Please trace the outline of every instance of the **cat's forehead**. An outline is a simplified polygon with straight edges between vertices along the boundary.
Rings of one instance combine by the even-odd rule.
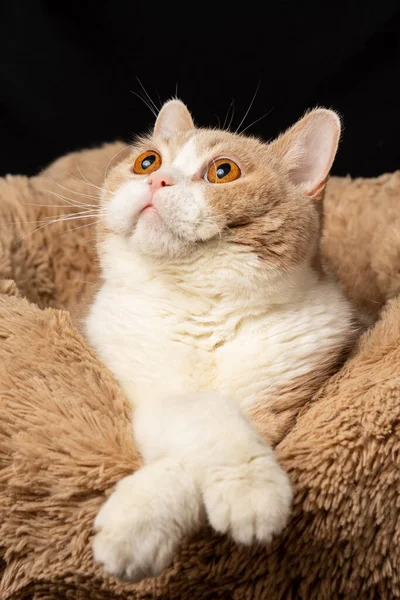
[[[189,175],[195,172],[204,165],[204,162],[221,157],[227,157],[239,160],[246,164],[251,165],[256,164],[261,152],[264,152],[266,145],[254,138],[249,138],[224,131],[216,130],[197,129],[184,135],[175,137],[169,141],[165,148],[170,163]]]

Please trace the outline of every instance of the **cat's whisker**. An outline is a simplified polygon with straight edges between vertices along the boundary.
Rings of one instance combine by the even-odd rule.
[[[14,221],[5,222],[7,221],[2,221],[1,220],[0,225],[5,226],[23,225],[38,224],[46,224],[49,222],[42,220],[38,221],[38,220],[27,221],[13,220]]]
[[[268,116],[273,111],[275,107],[273,107],[266,113],[248,125],[241,131],[241,135],[242,134],[247,130],[257,123],[261,120]]]
[[[80,279],[76,280],[78,284],[79,283],[82,283],[90,285],[97,286],[98,284],[97,282],[85,280],[78,280]]]
[[[130,90],[130,92],[139,98],[151,112],[156,119],[158,115],[153,108],[152,105],[148,104],[150,103],[138,93],[133,90]]]
[[[85,199],[94,200],[98,202],[100,200],[100,196],[97,194],[90,195],[88,194],[83,194],[81,193],[64,187],[65,190],[75,195],[75,196],[79,196]],[[70,198],[68,197],[70,200],[81,204],[88,204],[80,200],[75,199],[77,198]],[[55,193],[50,190],[43,190],[45,191],[49,191],[51,193]]]
[[[54,224],[52,223],[60,222],[76,220],[92,218],[96,218],[99,216],[98,213],[92,213],[90,214],[83,214],[64,216],[58,219],[52,220],[49,221],[49,224]]]
[[[32,235],[46,227],[59,222],[86,219],[90,218],[94,220],[92,222],[85,225],[91,225],[103,219],[99,218],[100,217],[106,218],[106,213],[97,213],[84,214],[78,215],[77,214],[69,215],[54,219],[48,219],[44,221],[33,221],[36,223],[40,223],[40,225],[19,238],[12,244],[12,248],[13,248],[30,235]],[[66,231],[71,231],[71,229],[67,229]]]
[[[233,118],[234,114],[234,100],[233,98],[229,106],[226,114],[224,120],[222,127],[222,130],[226,130],[225,129],[229,130],[232,123]],[[232,110],[232,114],[231,114],[229,123],[227,124],[227,120],[231,110]]]
[[[64,204],[51,205],[49,204],[40,204],[25,202],[27,203],[22,203],[24,206],[31,207],[48,208],[52,208],[65,209],[68,207]],[[76,208],[80,208],[82,207],[76,206]]]
[[[161,109],[162,103],[160,96],[160,95],[157,89],[156,88],[157,97],[159,102],[160,108],[158,108],[158,113]]]
[[[41,225],[26,233],[25,235],[21,236],[12,244],[11,248],[15,248],[18,244],[31,235],[32,235],[41,230],[45,227],[49,226],[52,223],[46,222],[48,223],[41,224]]]
[[[136,77],[137,80],[142,89],[150,103],[154,108],[155,109],[157,114],[159,113],[160,109],[155,103],[152,99],[139,78],[140,77]]]
[[[99,196],[98,195],[94,195],[84,194],[84,193],[73,190],[70,189],[64,186],[55,180],[47,173],[43,170],[41,173],[56,185],[62,189],[68,192],[81,197],[84,198],[95,199],[95,200],[99,198]],[[50,191],[48,190],[42,190],[45,191]]]
[[[63,216],[59,218],[55,219],[50,219],[46,220],[47,224],[52,224],[61,222],[92,218],[93,219],[97,218],[99,216],[98,213],[91,213],[89,214],[75,214]]]
[[[40,193],[49,194],[56,197],[64,203],[63,205],[58,205],[62,208],[65,208],[65,205],[72,206],[78,208],[93,208],[97,206],[93,204],[84,203],[75,199],[70,198],[48,189],[39,189]],[[36,206],[44,206],[42,207],[50,206],[52,205],[43,204],[39,204]],[[34,206],[34,204],[26,203],[26,204]]]
[[[227,130],[230,131],[232,126],[233,121],[235,114],[235,106],[233,102],[232,107],[232,111],[230,119],[228,124],[227,125]]]
[[[38,224],[46,223],[48,224],[52,222],[69,218],[76,218],[80,216],[94,216],[107,214],[103,211],[97,210],[92,210],[86,209],[80,212],[70,213],[64,213],[59,216],[51,215],[40,220],[39,219],[35,219],[31,221],[26,221],[14,220],[8,223],[2,222],[3,225],[15,225],[16,223],[21,224],[29,224],[33,223]],[[49,205],[40,205],[25,203],[25,206],[44,207],[48,209]],[[59,205],[53,206],[51,207],[62,208],[66,208]]]
[[[106,187],[110,194],[114,193],[110,190],[110,189],[107,183],[107,179],[108,171],[113,160],[122,152],[127,150],[127,147],[124,147],[118,151],[111,157],[106,166],[104,172],[104,179]]]
[[[59,207],[64,209],[68,207],[76,208],[81,210],[92,209],[97,209],[100,203],[91,204],[73,199],[58,193],[51,190],[40,190],[40,191],[55,197],[63,203]],[[42,206],[51,206],[53,205],[47,204],[42,204]]]
[[[228,125],[227,126],[227,130],[230,131],[234,117],[234,109],[232,112],[232,115]]]
[[[31,221],[22,221],[16,220],[9,222],[2,222],[1,225],[14,225],[19,224],[17,225],[34,224],[38,225],[45,224],[50,224],[61,221],[66,220],[72,220],[78,218],[87,218],[91,217],[96,218],[98,213],[89,214],[83,213],[70,213],[72,214],[63,215],[58,218],[54,218],[54,216],[50,216],[46,218],[40,220],[36,219]]]
[[[92,186],[100,191],[101,191],[101,188],[90,182],[79,178],[68,172],[66,174],[67,176],[80,184],[88,185]],[[93,198],[97,197],[95,195],[94,194]],[[98,197],[100,198],[100,195],[97,196]],[[73,193],[77,193],[79,192],[75,192]]]
[[[77,159],[76,162],[76,166],[79,172],[82,177],[87,183],[100,191],[101,194],[103,188],[97,185],[96,185],[90,181],[88,179],[83,173],[79,165]],[[77,181],[80,181],[77,179],[76,177]]]
[[[62,195],[56,192],[49,190],[45,190],[47,194],[48,193],[55,196],[61,200],[65,201],[67,205],[73,206],[79,208],[96,208],[100,205],[98,204],[91,204],[78,201]]]
[[[41,208],[58,209],[59,216],[68,215],[70,214],[73,215],[90,212],[97,212],[97,206],[90,207],[86,207],[67,203],[66,205],[59,205],[27,204],[27,206],[31,206]],[[49,215],[50,219],[57,215]],[[70,210],[71,208],[77,210]]]
[[[239,125],[235,131],[235,133],[239,133],[240,128],[244,122],[248,115],[252,107],[259,89],[261,81],[261,78],[260,78],[257,85],[256,89],[250,103],[248,108],[246,111],[244,116],[240,122]]]
[[[83,225],[81,225],[71,229],[69,229],[61,233],[69,233],[76,230],[87,227],[90,227],[101,221],[105,219],[100,219],[91,223],[87,223]]]

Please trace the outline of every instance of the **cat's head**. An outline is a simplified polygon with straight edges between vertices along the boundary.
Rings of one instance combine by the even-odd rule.
[[[183,256],[201,247],[205,248],[213,239],[244,248],[272,266],[285,268],[309,259],[318,238],[318,207],[337,148],[340,135],[340,120],[334,112],[319,108],[308,113],[291,128],[270,144],[255,138],[221,130],[196,128],[188,109],[180,100],[171,100],[164,105],[157,118],[152,135],[140,138],[133,146],[130,155],[110,172],[103,190],[104,231],[122,236],[135,251],[155,258],[172,259]]]

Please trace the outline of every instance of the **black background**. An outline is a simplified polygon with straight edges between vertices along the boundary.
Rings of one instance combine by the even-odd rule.
[[[176,6],[147,2],[50,0],[2,0],[0,10],[0,173],[32,174],[63,153],[118,138],[129,140],[133,134],[147,129],[153,121],[152,113],[135,94],[143,94],[138,77],[157,105],[177,93],[188,104],[198,124],[216,126],[223,123],[232,99],[235,107],[232,126],[235,130],[244,116],[259,82],[259,90],[242,127],[269,113],[247,131],[269,139],[300,117],[307,108],[320,105],[337,109],[343,118],[344,133],[333,173],[372,176],[400,168],[400,2],[385,0],[349,2],[298,2],[187,3]]]

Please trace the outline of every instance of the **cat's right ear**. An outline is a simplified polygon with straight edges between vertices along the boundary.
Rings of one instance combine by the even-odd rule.
[[[193,120],[189,111],[184,103],[179,100],[175,99],[169,101],[164,104],[159,113],[154,128],[153,136],[167,140],[179,133],[185,132],[195,127]]]
[[[311,111],[277,139],[271,145],[283,162],[293,183],[301,187],[308,196],[317,200],[321,198],[337,150],[341,129],[341,124],[338,115],[331,110],[320,108]]]

